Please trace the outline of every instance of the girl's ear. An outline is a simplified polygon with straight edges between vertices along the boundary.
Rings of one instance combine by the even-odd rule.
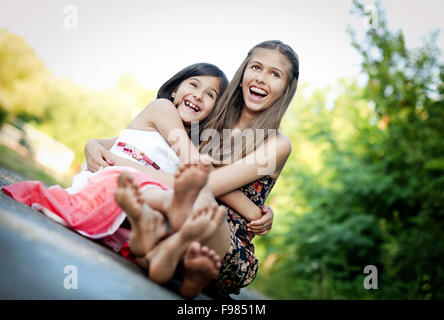
[[[174,99],[176,95],[176,94],[175,90],[173,93],[172,91],[171,98],[173,98]]]

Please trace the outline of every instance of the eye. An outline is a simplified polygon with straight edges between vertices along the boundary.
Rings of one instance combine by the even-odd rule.
[[[260,67],[257,65],[252,65],[251,68],[252,69],[256,71],[260,70]]]
[[[280,78],[280,74],[277,72],[273,71],[272,74],[273,77]]]
[[[210,92],[209,91],[208,96],[212,99],[214,99],[214,95]]]
[[[197,84],[195,82],[191,82],[190,85],[196,88],[197,88]]]

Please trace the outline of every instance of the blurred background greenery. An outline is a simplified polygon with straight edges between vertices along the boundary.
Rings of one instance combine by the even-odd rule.
[[[349,33],[352,44],[362,57],[361,73],[354,78],[344,79],[326,89],[312,90],[307,86],[300,86],[282,125],[283,132],[291,138],[293,150],[289,160],[268,201],[276,213],[273,229],[266,237],[256,237],[255,242],[260,265],[258,276],[251,286],[272,298],[285,299],[444,299],[444,229],[444,142],[443,138],[444,102],[444,67],[440,62],[440,53],[436,42],[437,32],[427,35],[422,46],[414,49],[407,49],[402,31],[391,31],[382,7],[378,6],[378,18],[360,38],[350,28]],[[71,172],[76,172],[84,160],[83,147],[87,139],[114,136],[155,96],[156,91],[145,88],[130,76],[122,76],[114,88],[93,92],[72,82],[54,77],[24,39],[4,29],[0,29],[0,123],[29,123],[71,148],[76,153]],[[16,171],[32,165],[18,162],[20,158],[2,146],[0,165]],[[378,269],[378,290],[366,290],[363,285],[365,265],[375,265]],[[362,3],[354,2],[354,15],[368,15]]]

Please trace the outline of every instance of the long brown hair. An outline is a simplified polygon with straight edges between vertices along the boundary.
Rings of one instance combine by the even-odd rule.
[[[223,94],[220,98],[213,112],[212,118],[206,125],[204,130],[209,129],[216,130],[220,136],[219,142],[212,139],[208,141],[203,141],[200,146],[200,151],[205,152],[217,150],[211,154],[216,160],[225,159],[229,156],[230,161],[237,161],[256,149],[268,137],[279,129],[282,118],[296,92],[299,74],[299,60],[297,55],[291,47],[278,40],[270,40],[258,44],[250,50]],[[277,50],[287,58],[291,65],[287,79],[287,86],[284,92],[270,107],[265,110],[253,120],[249,129],[253,129],[255,133],[261,128],[265,134],[253,144],[243,144],[241,139],[240,143],[234,143],[234,147],[230,147],[235,139],[232,136],[230,144],[225,143],[225,147],[229,147],[228,149],[224,147],[223,139],[227,138],[222,135],[224,129],[233,129],[238,121],[243,109],[244,102],[241,85],[245,69],[255,51],[260,48],[271,49]]]

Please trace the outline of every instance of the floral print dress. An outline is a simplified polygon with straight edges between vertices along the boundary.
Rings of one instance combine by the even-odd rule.
[[[233,209],[228,208],[226,219],[230,228],[230,249],[223,259],[221,268],[218,276],[214,284],[215,290],[222,295],[235,294],[239,294],[241,288],[245,287],[255,279],[258,268],[258,261],[254,254],[255,250],[252,240],[252,236],[246,231],[248,221]],[[259,207],[263,206],[268,196],[276,181],[276,180],[268,176],[264,176],[256,181],[242,187],[239,189],[245,194]]]

